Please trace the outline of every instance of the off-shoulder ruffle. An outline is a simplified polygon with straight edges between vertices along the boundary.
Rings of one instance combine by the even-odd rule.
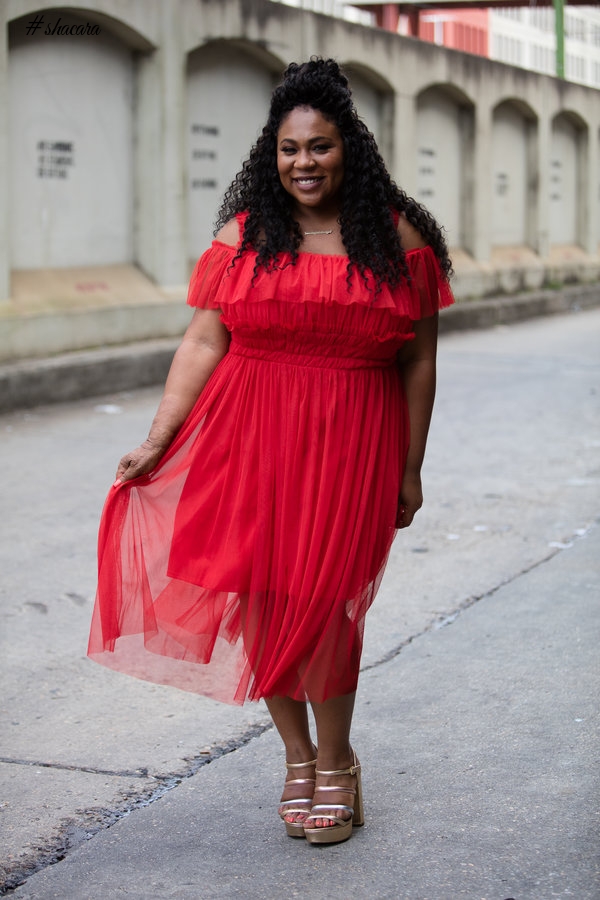
[[[368,289],[358,274],[353,274],[351,290],[347,285],[347,257],[341,256],[300,253],[294,265],[289,254],[282,254],[277,268],[270,272],[260,269],[254,280],[255,254],[249,251],[232,264],[238,249],[216,240],[197,262],[190,281],[187,301],[190,306],[208,309],[221,309],[241,301],[248,302],[268,301],[349,305],[354,304],[366,305],[373,309],[386,309],[414,321],[431,316],[454,302],[451,288],[443,274],[433,250],[428,246],[406,252],[406,259],[410,280],[392,288],[384,284],[377,295],[374,289],[374,279],[370,278]]]

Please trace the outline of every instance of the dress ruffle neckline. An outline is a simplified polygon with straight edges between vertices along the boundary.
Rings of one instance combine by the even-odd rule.
[[[367,287],[358,273],[354,272],[348,289],[348,256],[300,252],[294,264],[290,254],[282,252],[275,267],[267,271],[262,267],[255,269],[256,253],[248,251],[236,259],[239,246],[231,246],[215,239],[210,247],[198,260],[191,277],[187,304],[203,308],[221,308],[222,303],[278,301],[283,302],[347,305],[357,304],[377,309],[386,308],[413,321],[430,316],[453,303],[452,292],[431,246],[410,250],[405,254],[409,278],[392,287],[385,283],[376,292],[373,275],[367,274]],[[240,233],[246,216],[239,216]]]

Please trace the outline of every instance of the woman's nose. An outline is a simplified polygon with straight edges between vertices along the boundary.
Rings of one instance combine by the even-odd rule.
[[[303,168],[312,167],[314,164],[314,160],[309,150],[307,149],[301,149],[298,154],[296,160],[297,165]]]

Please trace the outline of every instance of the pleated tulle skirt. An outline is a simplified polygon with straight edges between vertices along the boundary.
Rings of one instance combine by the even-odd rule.
[[[392,359],[359,359],[284,352],[234,341],[159,467],[150,475],[111,489],[103,514],[99,537],[99,583],[89,645],[90,657],[119,671],[234,703],[278,695],[318,702],[356,689],[365,615],[374,597],[393,538],[399,484],[408,442],[407,412],[399,373]]]

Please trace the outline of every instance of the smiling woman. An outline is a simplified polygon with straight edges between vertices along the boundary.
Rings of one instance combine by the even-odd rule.
[[[344,176],[344,156],[343,141],[335,124],[327,120],[319,111],[309,107],[298,107],[290,112],[281,124],[278,135],[277,168],[282,185],[293,200],[295,218],[299,223],[304,236],[339,234],[337,218],[339,210],[339,198]],[[338,248],[343,253],[343,245],[339,237]]]
[[[314,59],[301,65],[291,64],[273,95],[267,124],[222,202],[214,243],[196,264],[187,300],[197,310],[173,362],[162,400],[146,442],[123,457],[101,523],[98,594],[90,642],[90,656],[107,665],[230,702],[264,698],[285,746],[288,773],[279,810],[288,834],[318,844],[346,840],[363,820],[360,765],[349,741],[366,611],[374,599],[396,528],[408,527],[423,501],[420,474],[434,396],[438,308],[453,302],[447,278],[451,265],[441,232],[431,215],[392,183],[371,134],[357,116],[346,78],[333,60]],[[307,701],[314,712],[317,750],[308,724]]]

